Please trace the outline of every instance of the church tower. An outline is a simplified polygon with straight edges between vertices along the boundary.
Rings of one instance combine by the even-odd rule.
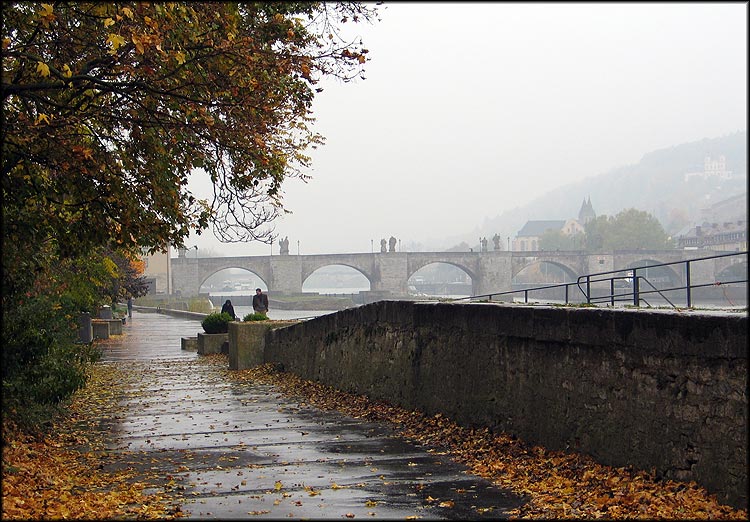
[[[588,201],[584,198],[581,208],[578,214],[578,221],[581,225],[585,225],[590,221],[596,218],[595,212],[591,203],[590,197],[589,195]]]

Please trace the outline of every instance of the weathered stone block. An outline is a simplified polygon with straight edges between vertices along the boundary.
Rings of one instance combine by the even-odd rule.
[[[197,333],[197,353],[202,355],[213,354],[220,354],[223,343],[228,340],[228,333],[211,334],[201,333]]]
[[[109,323],[109,335],[122,335],[123,331],[122,327],[123,324],[121,319],[107,319],[106,322]]]
[[[229,345],[228,349],[229,369],[238,370],[250,368],[264,363],[265,334],[269,330],[291,325],[300,322],[296,320],[284,321],[269,320],[265,321],[233,322],[229,323]]]
[[[100,319],[92,319],[91,323],[93,335],[93,339],[108,339],[110,335],[110,325],[108,321]]]
[[[198,346],[197,336],[195,337],[181,337],[181,350],[197,350]]]

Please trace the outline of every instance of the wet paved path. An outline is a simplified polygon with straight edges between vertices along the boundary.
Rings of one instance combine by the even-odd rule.
[[[481,478],[463,472],[464,468],[437,452],[431,452],[395,436],[389,427],[315,409],[280,395],[272,387],[228,380],[225,360],[181,350],[180,339],[201,332],[199,321],[135,311],[123,329],[124,335],[112,337],[105,350],[102,363],[115,366],[131,376],[121,398],[121,408],[115,417],[101,424],[113,434],[108,449],[113,459],[112,469],[129,467],[183,497],[182,511],[189,518],[360,519],[456,519],[507,518],[506,511],[519,505],[521,499]]]

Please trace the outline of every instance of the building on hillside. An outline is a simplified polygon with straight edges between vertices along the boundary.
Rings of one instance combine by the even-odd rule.
[[[721,180],[725,180],[732,179],[732,171],[726,169],[726,159],[724,155],[720,155],[718,159],[712,159],[710,156],[706,155],[704,159],[704,168],[702,172],[692,172],[683,174],[685,183],[694,177],[699,177],[705,179],[713,178]]]
[[[150,255],[145,251],[142,252],[141,259],[144,263],[144,276],[149,286],[148,294],[171,294],[171,266],[170,249],[168,246],[165,252],[156,252]]]
[[[536,220],[528,221],[518,233],[513,241],[513,245],[512,249],[515,251],[534,251],[539,250],[539,243],[542,235],[549,231],[559,231],[568,236],[574,236],[585,232],[585,224],[596,218],[596,214],[594,210],[589,196],[588,201],[585,197],[579,211],[577,219],[571,218],[567,220]]]
[[[584,227],[579,220],[573,219],[568,219],[560,229],[562,233],[568,236],[572,236],[578,234],[582,234],[586,231]]]
[[[578,223],[583,227],[590,221],[594,220],[596,218],[596,214],[591,203],[590,195],[588,201],[584,198],[581,208],[578,215]]]
[[[679,232],[676,236],[677,247],[681,249],[702,249],[734,252],[747,250],[747,192],[714,203],[700,211],[701,224],[688,227]]]
[[[747,250],[747,220],[739,220],[738,221],[714,223],[705,222],[699,225],[689,228],[676,238],[678,248],[687,250],[702,249],[715,251],[740,252]]]

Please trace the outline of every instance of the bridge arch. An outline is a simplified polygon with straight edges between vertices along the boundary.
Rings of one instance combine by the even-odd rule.
[[[518,276],[525,270],[544,264],[548,264],[558,268],[568,277],[568,281],[559,281],[562,282],[574,282],[581,275],[578,271],[564,263],[563,262],[551,259],[538,258],[534,258],[534,260],[529,262],[514,264],[511,276],[511,281],[516,281]]]
[[[419,263],[410,264],[407,273],[407,280],[411,279],[419,270],[434,264],[443,264],[452,266],[460,270],[468,275],[470,279],[474,282],[476,278],[476,276],[471,269],[463,264],[447,260],[443,261],[435,260],[424,260],[423,262]]]
[[[664,286],[679,286],[685,283],[682,275],[677,273],[672,266],[662,266],[643,270],[639,270],[638,274],[646,278],[653,284]],[[626,269],[639,268],[649,265],[659,264],[666,262],[651,258],[643,258],[643,259],[632,261],[626,265]]]
[[[411,278],[414,274],[423,268],[436,263],[451,265],[459,269],[467,274],[474,283],[477,279],[477,275],[475,270],[460,261],[455,261],[448,259],[443,260],[431,258],[427,258],[425,259],[418,259],[410,260],[406,275],[407,280]]]
[[[476,287],[476,280],[472,277],[471,272],[458,263],[453,262],[432,260],[424,263],[421,267],[408,273],[406,279],[407,287],[409,294],[441,296],[439,295],[463,295],[465,291],[468,295],[473,294]],[[449,267],[451,272],[457,276],[455,278],[450,274],[446,274],[444,268],[442,270],[443,274],[436,273],[430,274],[433,271],[441,271],[441,267],[445,267]],[[457,272],[469,279],[468,282],[459,280]],[[420,280],[420,273],[429,278],[428,280]],[[446,281],[446,277],[450,279]]]
[[[372,282],[364,272],[357,267],[348,264],[338,263],[331,263],[320,266],[308,274],[302,273],[302,287],[304,292],[304,287],[306,282],[316,273],[327,268],[332,267],[344,267],[352,270],[363,277],[367,282],[368,289],[367,287],[364,291],[368,291],[372,289]]]
[[[263,283],[261,287],[265,286],[265,290],[269,288],[268,281],[261,272],[245,266],[241,266],[238,264],[221,267],[212,267],[207,271],[200,275],[198,288],[200,289],[205,285],[206,281],[217,274],[226,270],[241,270],[252,274]]]
[[[748,275],[748,265],[746,261],[729,264],[717,270],[716,281],[736,280],[741,279],[747,279]]]
[[[247,289],[254,292],[256,287],[260,287],[268,291],[268,284],[261,275],[248,268],[240,267],[231,267],[229,268],[224,268],[216,270],[212,273],[205,276],[203,278],[199,285],[199,292],[203,289],[207,282],[219,274],[226,271],[240,271],[248,273],[254,276],[252,281],[261,280],[260,284],[254,282],[251,284],[252,288]],[[236,274],[231,274],[233,276],[236,278]],[[227,274],[227,279],[230,274]]]

